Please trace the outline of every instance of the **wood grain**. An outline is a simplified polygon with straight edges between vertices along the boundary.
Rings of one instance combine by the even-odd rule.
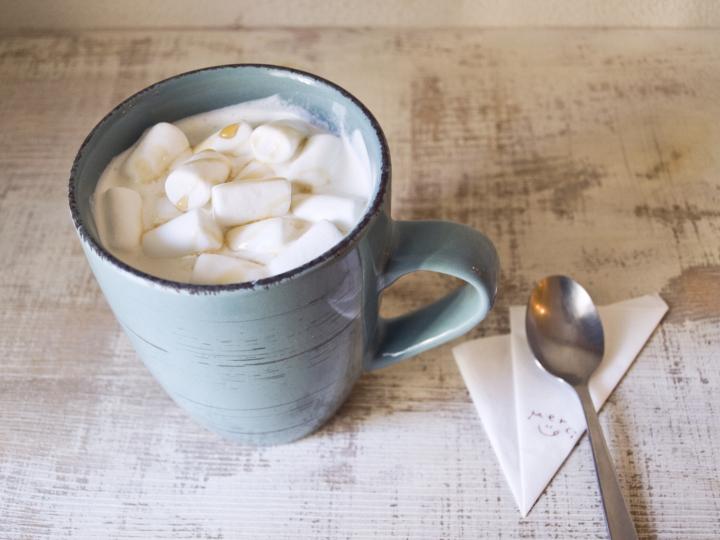
[[[69,165],[85,134],[115,103],[155,80],[205,65],[239,62],[278,63],[313,71],[345,86],[368,105],[384,126],[394,156],[393,214],[404,219],[434,218],[456,220],[485,231],[497,245],[503,269],[497,308],[469,337],[508,331],[507,306],[524,302],[533,280],[550,273],[567,272],[585,284],[600,304],[661,290],[672,310],[606,406],[601,421],[642,538],[710,539],[720,535],[720,362],[720,289],[720,33],[709,31],[418,30],[306,29],[162,32],[7,33],[0,35],[0,224],[0,537],[5,538],[470,538],[604,538],[605,530],[587,441],[582,441],[527,519],[520,518],[447,346],[391,368],[364,376],[348,402],[324,430],[295,444],[262,449],[241,448],[197,428],[165,395],[137,359],[97,289],[71,226],[65,199]],[[402,280],[385,295],[383,313],[398,313],[423,304],[452,287],[452,282],[423,272]]]

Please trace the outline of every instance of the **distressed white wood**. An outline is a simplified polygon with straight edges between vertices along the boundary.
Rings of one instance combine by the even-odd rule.
[[[94,283],[73,231],[65,201],[67,176],[74,153],[89,129],[118,101],[155,80],[203,65],[248,61],[284,64],[313,71],[341,83],[370,106],[384,126],[393,152],[395,217],[456,219],[485,231],[497,244],[503,268],[497,308],[471,337],[508,331],[507,305],[523,303],[534,278],[563,271],[584,282],[601,304],[660,289],[672,310],[608,403],[600,419],[642,538],[712,538],[720,535],[720,361],[720,90],[720,34],[712,31],[349,30],[307,29],[136,33],[100,31],[51,34],[0,35],[0,491],[0,537],[175,538],[602,538],[605,534],[589,448],[583,440],[527,519],[520,519],[447,346],[391,368],[364,376],[346,406],[318,434],[288,446],[252,450],[225,442],[196,426],[167,398],[135,356]],[[425,303],[454,284],[437,276],[423,274],[402,280],[385,298],[384,313],[398,313]]]
[[[227,29],[269,27],[383,27],[398,28],[497,27],[602,27],[717,28],[720,24],[720,5],[713,0],[634,0],[630,2],[618,0],[505,0],[498,2],[475,0],[455,0],[449,3],[432,0],[326,0],[275,0],[203,3],[192,0],[123,0],[119,2],[88,2],[84,0],[25,0],[21,1],[0,0],[0,28],[7,29],[128,29],[166,28],[185,29]]]

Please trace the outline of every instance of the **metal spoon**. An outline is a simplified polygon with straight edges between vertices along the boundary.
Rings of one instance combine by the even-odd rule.
[[[528,301],[526,317],[526,332],[530,347],[539,365],[551,374],[572,386],[580,400],[585,416],[609,533],[613,540],[632,540],[638,537],[621,492],[594,405],[589,392],[588,381],[601,362],[604,354],[604,334],[601,320],[590,296],[580,284],[565,276],[550,276],[538,282],[532,292]]]

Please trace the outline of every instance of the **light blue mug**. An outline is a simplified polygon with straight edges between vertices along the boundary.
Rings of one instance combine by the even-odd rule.
[[[281,444],[308,435],[329,419],[344,401],[362,372],[386,366],[437,346],[467,332],[485,317],[495,300],[498,260],[492,243],[480,233],[461,224],[439,221],[394,222],[390,216],[391,167],[387,143],[378,123],[362,103],[339,86],[314,75],[287,68],[265,65],[228,65],[185,73],[152,85],[124,101],[100,121],[85,140],[73,164],[69,188],[70,211],[89,264],[113,312],[144,363],[175,402],[203,426],[226,437],[249,444]],[[376,187],[369,207],[361,221],[342,242],[323,255],[292,271],[255,282],[230,285],[201,286],[158,279],[128,266],[101,247],[88,204],[99,177],[111,158],[130,146],[148,126],[161,121],[173,121],[197,113],[274,94],[309,111],[318,122],[336,131],[342,123],[348,131],[359,129],[367,145]],[[443,298],[413,313],[390,319],[379,318],[379,294],[401,276],[417,270],[430,270],[458,277],[467,283]]]

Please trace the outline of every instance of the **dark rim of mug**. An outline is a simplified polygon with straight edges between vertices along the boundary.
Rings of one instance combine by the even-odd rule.
[[[342,87],[324,78],[301,70],[270,64],[254,64],[231,64],[207,67],[182,73],[157,82],[132,95],[117,105],[98,122],[84,140],[75,158],[71,169],[68,194],[71,213],[74,224],[82,241],[87,243],[98,256],[125,271],[135,276],[167,288],[195,294],[214,294],[227,291],[255,290],[272,286],[297,277],[311,269],[325,264],[350,247],[355,242],[374,216],[380,211],[387,188],[391,169],[389,150],[385,136],[378,122],[366,106],[358,99]],[[238,68],[256,68],[289,73],[306,78],[335,90],[358,107],[368,119],[375,133],[381,148],[380,179],[373,199],[360,222],[335,246],[315,259],[284,273],[254,281],[222,285],[201,285],[168,280],[141,271],[121,261],[95,240],[81,221],[75,186],[80,161],[83,157],[87,146],[99,128],[105,124],[118,111],[126,107],[132,107],[136,101],[146,94],[172,80],[204,72]]]

